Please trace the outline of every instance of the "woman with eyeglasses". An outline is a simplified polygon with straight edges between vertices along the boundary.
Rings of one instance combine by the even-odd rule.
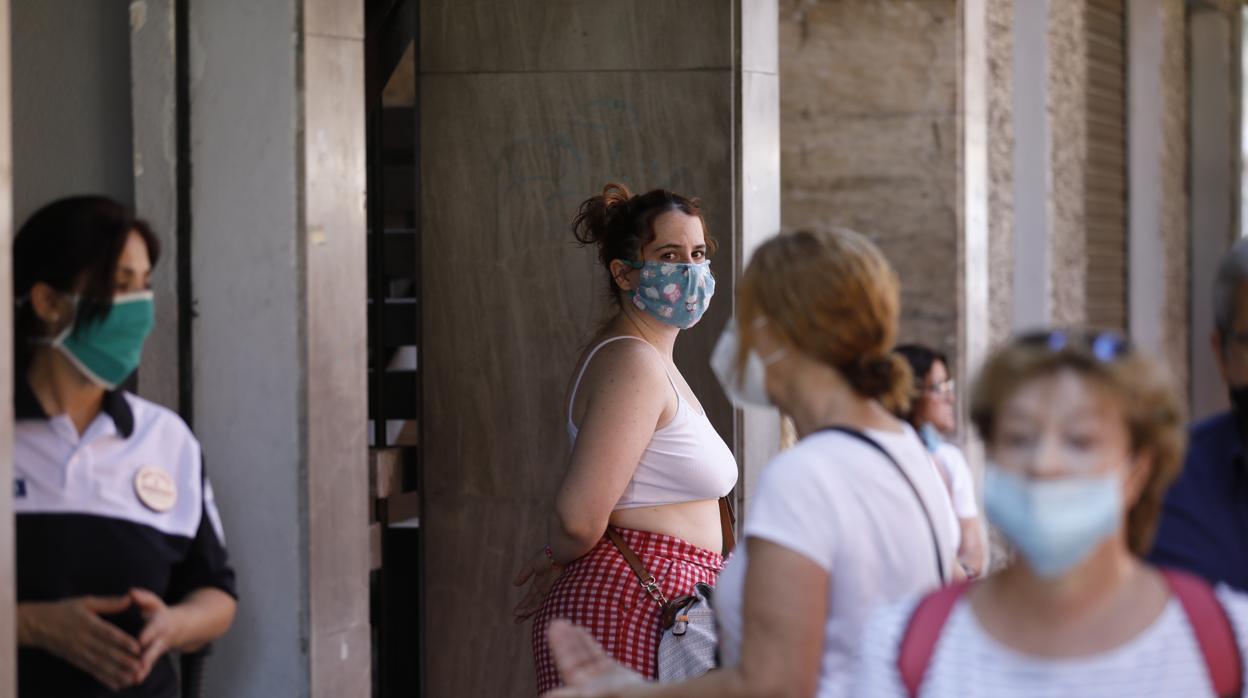
[[[1020,555],[1002,571],[973,584],[957,586],[878,610],[864,634],[854,695],[946,697],[1206,696],[1244,695],[1242,655],[1248,640],[1248,597],[1188,575],[1150,566],[1141,557],[1150,546],[1164,492],[1179,471],[1184,444],[1183,417],[1177,397],[1157,365],[1132,351],[1120,336],[1102,333],[1048,332],[1018,338],[990,357],[973,391],[971,415],[992,460],[985,477],[985,510]]]
[[[895,352],[907,360],[915,378],[915,390],[908,409],[898,411],[898,415],[918,431],[939,469],[950,494],[959,529],[958,561],[967,576],[973,578],[982,574],[985,564],[985,555],[973,476],[962,450],[946,439],[955,433],[957,426],[955,411],[956,401],[954,382],[950,375],[946,356],[926,346],[907,343],[896,348]]]

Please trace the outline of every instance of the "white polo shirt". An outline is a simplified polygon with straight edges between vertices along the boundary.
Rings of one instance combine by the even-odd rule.
[[[13,498],[16,517],[17,598],[18,602],[52,601],[84,595],[119,596],[136,587],[152,591],[172,605],[196,589],[214,586],[234,596],[234,574],[228,563],[220,521],[204,471],[200,445],[180,417],[167,409],[124,392],[107,392],[101,412],[80,435],[68,416],[47,416],[24,379],[16,381]],[[19,695],[94,695],[104,687],[88,675],[56,657],[26,646],[19,650]],[[176,696],[177,688],[172,661],[166,656],[142,685],[126,693],[130,696]],[[134,608],[108,619],[136,637],[142,630],[143,619]]]

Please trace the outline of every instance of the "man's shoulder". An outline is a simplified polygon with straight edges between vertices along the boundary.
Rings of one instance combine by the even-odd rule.
[[[1176,486],[1185,481],[1190,482],[1195,478],[1203,480],[1210,474],[1221,472],[1242,449],[1237,425],[1233,414],[1229,412],[1222,412],[1193,423],[1189,428],[1189,442],[1183,471]]]
[[[1233,411],[1223,411],[1194,422],[1189,426],[1189,438],[1194,441],[1198,439],[1205,440],[1212,438],[1233,438],[1236,434],[1237,428]]]
[[[1238,446],[1239,432],[1235,417],[1230,411],[1216,414],[1193,423],[1189,428],[1189,456],[1196,452],[1211,448],[1221,450],[1232,447]]]

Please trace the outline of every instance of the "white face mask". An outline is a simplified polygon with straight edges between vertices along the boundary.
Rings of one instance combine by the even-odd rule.
[[[752,349],[747,356],[743,373],[737,371],[737,359],[739,351],[739,341],[734,320],[730,320],[719,338],[711,356],[710,363],[725,393],[735,406],[774,407],[766,391],[766,367],[780,360],[784,355],[784,350],[779,350],[765,359],[760,358]]]

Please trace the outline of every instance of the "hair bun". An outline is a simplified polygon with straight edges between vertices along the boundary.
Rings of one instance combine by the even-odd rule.
[[[634,196],[626,186],[620,183],[613,182],[605,185],[600,195],[589,198],[582,203],[573,224],[573,233],[577,241],[583,244],[592,244],[601,245],[608,237],[608,230],[617,214],[627,213]]]
[[[879,400],[885,407],[894,413],[908,409],[912,391],[913,375],[907,361],[901,356],[891,353],[863,354],[843,371],[848,381],[855,391],[867,397]]]

